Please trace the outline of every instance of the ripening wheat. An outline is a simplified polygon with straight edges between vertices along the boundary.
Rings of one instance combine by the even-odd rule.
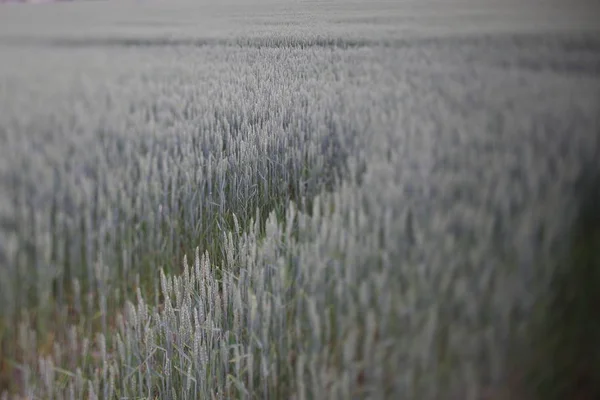
[[[515,398],[537,347],[550,291],[575,242],[579,266],[597,263],[592,241],[569,238],[582,217],[581,199],[597,195],[581,177],[599,175],[600,126],[595,115],[600,99],[600,82],[595,64],[600,43],[595,36],[527,35],[445,37],[448,28],[405,35],[415,17],[431,22],[437,16],[381,2],[372,10],[344,1],[341,15],[333,2],[314,6],[289,3],[256,8],[215,8],[214,18],[230,18],[198,28],[202,7],[152,5],[140,12],[129,4],[115,5],[115,16],[97,5],[66,5],[26,35],[9,17],[0,36],[4,60],[0,68],[0,392],[33,398],[88,399],[451,399]],[[553,395],[568,387],[553,386],[543,370],[533,385],[551,387]],[[92,14],[98,18],[84,36],[77,27]],[[562,58],[568,49],[580,52],[576,67]],[[465,32],[481,30],[480,22],[466,23]],[[464,18],[460,3],[448,20]],[[585,237],[596,238],[598,226],[592,225]],[[73,16],[71,28],[56,22]],[[497,9],[481,15],[492,21]],[[523,15],[534,18],[533,11],[523,7]],[[124,27],[116,15],[129,16]],[[16,22],[21,9],[11,8]]]

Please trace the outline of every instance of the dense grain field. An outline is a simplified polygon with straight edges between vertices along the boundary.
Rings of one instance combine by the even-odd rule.
[[[600,366],[598,312],[600,221],[600,43],[599,8],[590,2],[408,1],[232,1],[204,2],[115,1],[0,5],[0,391],[6,399],[354,399],[475,400],[597,398]]]

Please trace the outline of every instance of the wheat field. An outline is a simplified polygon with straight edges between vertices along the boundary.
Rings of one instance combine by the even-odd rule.
[[[600,203],[600,10],[593,2],[458,0],[445,1],[257,0],[199,1],[110,1],[0,5],[0,393],[3,399],[343,399],[475,400],[595,398],[600,371],[598,305],[600,224],[596,205]]]

